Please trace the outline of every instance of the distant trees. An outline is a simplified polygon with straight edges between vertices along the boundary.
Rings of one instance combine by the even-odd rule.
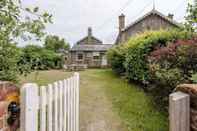
[[[21,56],[21,62],[25,63],[23,64],[25,65],[29,65],[30,69],[33,70],[41,70],[54,69],[58,69],[62,67],[63,61],[62,56],[51,50],[49,50],[43,47],[35,45],[29,45],[23,48],[22,49],[23,54]]]
[[[61,51],[61,50],[65,51],[69,49],[70,47],[68,43],[63,39],[62,39],[57,36],[53,35],[48,35],[45,40],[44,47],[49,50],[51,50],[57,53]]]

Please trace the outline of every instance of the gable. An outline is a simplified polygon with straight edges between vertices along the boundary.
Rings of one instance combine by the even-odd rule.
[[[126,27],[123,31],[123,32],[129,30],[129,29],[134,27],[137,24],[146,23],[150,25],[150,27],[154,26],[154,25],[159,23],[162,28],[163,25],[167,25],[173,27],[179,28],[180,26],[180,24],[172,19],[171,19],[159,12],[155,10],[152,10],[152,11],[141,17]],[[151,19],[148,21],[146,20]],[[159,29],[159,26],[158,27]]]
[[[86,37],[76,43],[81,45],[82,43],[82,45],[87,44],[103,44],[101,43],[103,42],[98,39],[92,36],[90,37],[86,36],[88,37]]]

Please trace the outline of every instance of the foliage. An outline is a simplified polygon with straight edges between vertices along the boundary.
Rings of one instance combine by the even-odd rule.
[[[108,60],[111,66],[115,73],[116,72],[118,74],[123,75],[121,74],[125,73],[125,69],[123,64],[125,60],[126,50],[123,46],[116,46],[118,47],[114,47],[107,52],[107,54]]]
[[[39,46],[33,45],[29,45],[24,48],[23,49],[23,56],[21,57],[21,61],[23,61],[24,65],[30,65],[32,71],[33,70],[41,70],[54,69],[61,68],[62,66],[62,59],[61,55],[58,54],[50,50],[48,50]]]
[[[51,50],[55,52],[60,52],[61,50],[65,51],[69,49],[70,48],[68,43],[66,43],[64,39],[60,39],[58,36],[54,36],[50,35],[46,37],[44,46],[45,46],[46,49]]]
[[[197,73],[193,74],[191,78],[189,79],[191,79],[193,83],[197,84]]]
[[[20,50],[15,46],[17,45],[13,43],[9,43],[7,40],[3,40],[3,36],[0,35],[0,62],[1,60],[0,65],[0,80],[11,81],[16,81],[16,78],[17,74],[19,71],[17,67],[17,63],[20,57]]]
[[[169,43],[166,47],[162,47],[150,53],[148,57],[149,66],[150,78],[151,83],[153,83],[156,87],[151,90],[155,97],[158,102],[167,105],[168,103],[168,96],[174,89],[178,84],[191,82],[190,81],[190,80],[193,73],[197,71],[197,38],[193,38],[189,40],[179,40],[175,42],[171,43]],[[192,77],[193,78],[192,80],[196,77]]]
[[[185,26],[186,24],[186,29],[188,29],[190,31],[196,31],[197,29],[197,0],[194,0],[194,3],[192,4],[188,4],[187,12],[186,21]]]
[[[179,40],[173,43],[168,44],[168,46],[166,47],[160,48],[150,53],[150,55],[148,58],[150,70],[154,72],[155,68],[152,68],[151,65],[159,64],[160,67],[164,69],[164,68],[167,69],[177,68],[181,69],[184,75],[184,78],[187,79],[191,76],[192,73],[197,71],[197,39],[195,38],[193,38],[189,40]]]
[[[26,68],[21,64],[17,64],[20,60],[19,55],[20,57],[20,51],[16,46],[14,40],[18,38],[23,38],[24,40],[28,40],[32,38],[32,36],[39,40],[40,38],[44,36],[44,34],[45,24],[51,22],[51,18],[53,17],[46,12],[42,13],[39,12],[39,8],[37,7],[31,9],[29,8],[23,8],[20,0],[14,0],[16,1],[8,0],[1,0],[0,3],[0,33],[1,31],[0,38],[0,49],[1,47],[0,58],[1,62],[0,67],[0,80],[4,80],[15,81],[17,80],[17,74],[25,72]]]
[[[127,44],[128,48],[128,52],[126,54],[126,58],[125,62],[124,62],[128,79],[131,80],[139,81],[140,82],[145,83],[149,80],[150,80],[147,57],[150,53],[150,52],[159,47],[161,47],[166,46],[168,42],[172,42],[177,40],[178,39],[185,39],[191,36],[187,34],[187,32],[176,30],[169,31],[161,30],[159,31],[145,32],[145,33],[138,36],[130,39]]]

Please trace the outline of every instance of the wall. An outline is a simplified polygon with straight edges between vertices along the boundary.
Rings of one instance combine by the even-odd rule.
[[[19,102],[19,91],[17,87],[13,84],[9,82],[4,82],[0,81],[0,131],[15,131],[16,126],[17,126],[19,125],[15,125],[11,127],[8,126],[7,121],[9,115],[8,112],[8,106],[10,103],[10,102],[14,101]]]

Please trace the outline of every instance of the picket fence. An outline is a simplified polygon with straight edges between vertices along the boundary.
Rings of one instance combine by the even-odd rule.
[[[21,89],[21,120],[20,131],[79,131],[79,73],[75,73],[73,76],[65,80],[56,82],[53,84],[49,84],[48,86],[44,86],[38,87],[38,85],[36,84],[29,83],[24,85]]]

